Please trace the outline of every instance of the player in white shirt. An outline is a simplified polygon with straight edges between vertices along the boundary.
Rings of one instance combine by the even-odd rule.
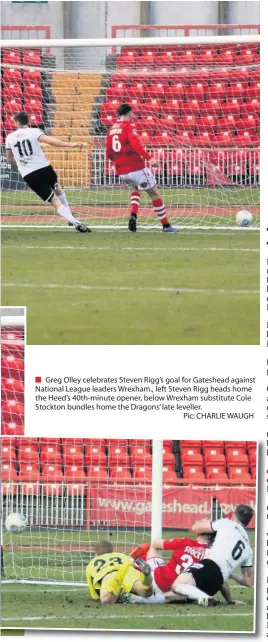
[[[92,231],[84,225],[72,215],[67,199],[58,181],[57,174],[46,158],[40,144],[42,142],[55,147],[66,148],[81,148],[83,143],[73,143],[65,142],[53,137],[45,135],[41,129],[29,127],[29,117],[27,113],[22,111],[16,114],[14,118],[17,126],[17,130],[7,135],[5,143],[7,162],[16,162],[19,171],[26,184],[45,202],[49,202],[54,207],[55,212],[67,220],[69,225],[74,226],[76,230],[83,233]]]
[[[207,606],[211,602],[211,598],[220,590],[224,582],[230,577],[240,584],[247,587],[252,587],[254,582],[253,569],[253,553],[247,533],[245,529],[253,517],[254,511],[251,506],[242,504],[236,507],[232,519],[223,518],[212,522],[208,520],[194,522],[192,528],[193,532],[216,533],[214,541],[211,547],[206,550],[204,559],[200,563],[192,564],[185,572],[180,574],[171,589],[176,593],[198,601],[199,604]],[[241,576],[233,574],[239,566],[241,570]]]

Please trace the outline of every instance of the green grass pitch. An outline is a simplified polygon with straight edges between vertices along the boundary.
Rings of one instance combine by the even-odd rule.
[[[198,631],[253,631],[253,589],[244,589],[236,585],[232,590],[233,598],[248,602],[245,606],[219,606],[206,609],[193,605],[141,605],[121,604],[101,606],[98,602],[91,601],[87,586],[75,587],[45,585],[3,584],[2,589],[2,628],[33,628],[128,629]],[[97,532],[51,531],[42,528],[41,534],[25,532],[20,536],[13,536],[13,551],[11,545],[10,535],[6,533],[4,537],[5,551],[4,555],[6,576],[11,578],[15,571],[20,577],[65,579],[84,580],[84,572],[90,556],[89,545],[98,538]],[[133,542],[133,533],[109,533],[110,539],[116,544],[119,550],[129,551]],[[144,533],[135,533],[135,543],[144,539]],[[165,537],[174,537],[174,532],[165,532]],[[254,533],[250,532],[251,543],[254,544]],[[176,532],[176,536],[185,536],[185,532]],[[106,538],[108,533],[101,533],[100,538]]]
[[[259,233],[251,229],[231,230],[202,230],[184,229],[177,235],[163,234],[160,229],[144,229],[132,234],[125,229],[95,229],[90,235],[81,235],[67,228],[53,229],[33,229],[10,228],[2,230],[2,306],[26,305],[28,309],[28,344],[184,344],[259,344]],[[173,203],[170,213],[172,222],[183,222],[180,217],[172,219],[180,200],[189,209],[193,203],[199,213],[188,220],[193,224],[202,222],[206,224],[223,224],[223,217],[209,216],[210,208],[224,207],[227,197],[223,190],[166,190],[163,195],[167,203]],[[96,216],[107,207],[127,206],[129,197],[127,189],[110,192],[69,192],[69,201],[78,209],[78,203],[85,203],[82,219],[90,224],[90,216]],[[27,192],[3,193],[2,213],[3,220],[25,215],[29,223],[40,205],[36,196]],[[228,204],[234,208],[230,221],[234,223],[234,213],[246,200],[247,207],[254,209],[258,195],[255,189],[228,191]],[[94,211],[87,215],[94,202]],[[44,216],[50,212],[44,207]]]

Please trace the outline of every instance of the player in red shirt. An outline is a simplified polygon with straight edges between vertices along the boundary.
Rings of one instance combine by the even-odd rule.
[[[207,534],[198,534],[196,540],[188,538],[178,538],[163,540],[165,539],[153,541],[152,545],[147,544],[143,544],[132,551],[131,556],[135,558],[136,556],[140,557],[146,555],[146,561],[150,566],[154,576],[154,581],[158,588],[164,593],[170,591],[174,582],[180,573],[184,571],[193,564],[199,562],[203,559],[206,550],[214,537],[214,535],[207,537]],[[159,550],[169,550],[173,552],[169,561],[165,564],[163,559],[159,554]]]
[[[127,104],[122,104],[117,111],[118,115],[118,119],[111,127],[108,133],[106,141],[106,156],[114,163],[116,171],[123,181],[132,188],[131,199],[131,208],[128,227],[131,232],[136,232],[136,226],[138,209],[140,204],[140,191],[144,191],[150,196],[154,210],[163,227],[163,232],[176,232],[179,230],[171,226],[167,218],[166,209],[157,187],[155,177],[148,167],[145,167],[145,160],[151,168],[158,164],[157,160],[151,157],[149,153],[144,149],[139,140],[135,126],[132,122],[133,114],[131,106]]]

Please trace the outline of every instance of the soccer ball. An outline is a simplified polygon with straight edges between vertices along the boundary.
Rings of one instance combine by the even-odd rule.
[[[244,210],[242,210],[238,212],[236,216],[236,221],[237,225],[242,226],[247,226],[253,223],[253,218],[252,214],[248,211]]]
[[[12,513],[6,518],[5,525],[6,529],[11,533],[16,534],[22,533],[25,529],[27,525],[27,523],[26,519],[24,515],[19,513]]]

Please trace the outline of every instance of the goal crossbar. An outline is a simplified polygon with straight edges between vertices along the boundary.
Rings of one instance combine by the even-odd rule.
[[[126,45],[131,46],[162,46],[183,45],[185,46],[198,44],[202,45],[217,44],[227,44],[260,43],[260,34],[240,35],[204,36],[179,36],[161,37],[129,38],[109,38],[87,39],[29,39],[11,40],[9,39],[2,41],[2,48],[26,48],[30,49],[35,48],[52,47],[103,47],[122,46]]]

